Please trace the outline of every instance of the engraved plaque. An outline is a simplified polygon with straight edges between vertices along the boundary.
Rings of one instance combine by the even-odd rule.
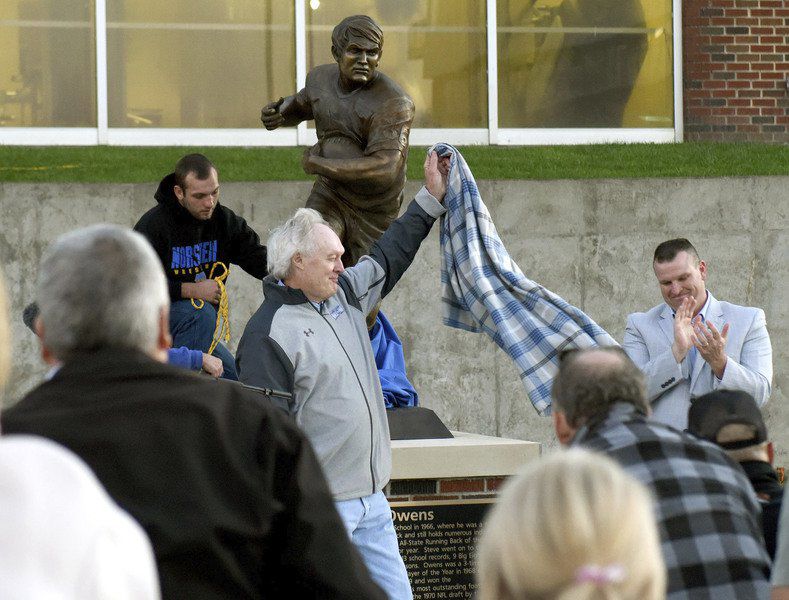
[[[408,571],[415,600],[472,599],[475,591],[474,566],[476,537],[486,512],[494,501],[493,497],[476,500],[428,501],[417,503],[399,502],[391,503],[392,515],[399,541],[400,551]]]

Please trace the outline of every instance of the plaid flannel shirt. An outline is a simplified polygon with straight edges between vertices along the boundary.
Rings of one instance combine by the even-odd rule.
[[[471,171],[460,153],[448,144],[440,143],[432,147],[440,156],[452,155],[444,204],[448,211],[441,217],[440,234],[442,253],[441,271],[443,320],[445,325],[473,332],[484,331],[512,358],[520,370],[520,376],[531,402],[540,414],[550,414],[551,386],[558,369],[558,354],[565,348],[582,348],[619,345],[612,337],[583,312],[541,285],[526,278],[504,247],[486,206],[483,202]]]
[[[589,430],[583,426],[577,433],[572,444],[601,452],[619,462],[627,472],[650,488],[653,495],[663,553],[668,571],[668,600],[703,599],[725,600],[769,598],[770,559],[765,549],[759,522],[760,508],[751,484],[741,469],[714,445],[649,419],[628,404],[616,404],[603,423]]]

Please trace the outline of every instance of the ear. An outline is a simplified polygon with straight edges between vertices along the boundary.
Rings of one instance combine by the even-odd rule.
[[[41,319],[40,315],[34,319],[34,330],[37,337],[41,340],[43,340],[44,330],[44,325]]]
[[[304,257],[300,252],[296,252],[293,256],[291,260],[293,266],[300,270],[304,270]]]
[[[174,185],[173,188],[174,193],[179,202],[183,201],[185,194],[184,190],[178,185]]]
[[[561,445],[566,446],[571,442],[577,431],[577,429],[570,426],[567,420],[566,415],[563,411],[556,410],[552,412],[553,423],[557,438]]]
[[[700,260],[698,265],[698,269],[701,275],[702,280],[706,282],[707,274],[707,269],[705,261],[701,260]]]
[[[774,449],[773,442],[769,441],[766,448],[768,457],[768,461],[772,466],[774,463]]]
[[[59,361],[54,354],[45,343],[44,338],[45,331],[43,322],[39,315],[34,322],[34,329],[39,341],[41,356],[43,362],[48,365],[53,366],[59,363]]]
[[[339,63],[341,56],[342,53],[338,50],[334,44],[332,44],[331,49],[331,54],[335,61]]]
[[[172,338],[169,329],[169,307],[162,307],[159,317],[159,324],[154,357],[162,362],[167,362],[167,350],[171,348],[172,342]]]

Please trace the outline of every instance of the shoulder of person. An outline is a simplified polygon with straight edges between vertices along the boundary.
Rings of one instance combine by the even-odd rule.
[[[642,312],[633,312],[628,315],[627,320],[636,324],[658,318],[664,309],[665,305],[666,304],[662,303]]]
[[[375,79],[370,87],[380,98],[381,101],[396,102],[408,107],[414,107],[413,101],[404,89],[396,82],[383,73],[378,71]]]
[[[748,318],[746,317],[754,318],[758,315],[763,312],[762,308],[741,305],[719,300],[718,303],[722,312],[729,314],[734,314],[741,318]]]
[[[142,215],[134,226],[134,230],[150,229],[158,225],[168,217],[168,213],[161,204],[152,207]]]
[[[305,87],[309,87],[314,84],[321,86],[329,82],[334,82],[339,76],[339,68],[337,63],[328,63],[326,64],[318,65],[309,71],[305,80]]]
[[[220,203],[214,213],[212,220],[217,226],[227,228],[236,233],[242,229],[246,219],[235,213],[232,209],[225,205]]]

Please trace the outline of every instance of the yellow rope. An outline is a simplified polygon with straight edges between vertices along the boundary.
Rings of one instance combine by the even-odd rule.
[[[208,278],[216,281],[220,290],[220,300],[217,307],[217,318],[212,341],[207,354],[211,354],[218,344],[223,338],[225,342],[230,342],[229,307],[229,303],[224,281],[225,281],[229,273],[228,267],[223,262],[214,262]],[[204,300],[192,298],[191,301],[192,305],[198,310],[203,308],[204,304]],[[221,267],[223,271],[222,275],[215,276],[214,272],[217,267]]]

